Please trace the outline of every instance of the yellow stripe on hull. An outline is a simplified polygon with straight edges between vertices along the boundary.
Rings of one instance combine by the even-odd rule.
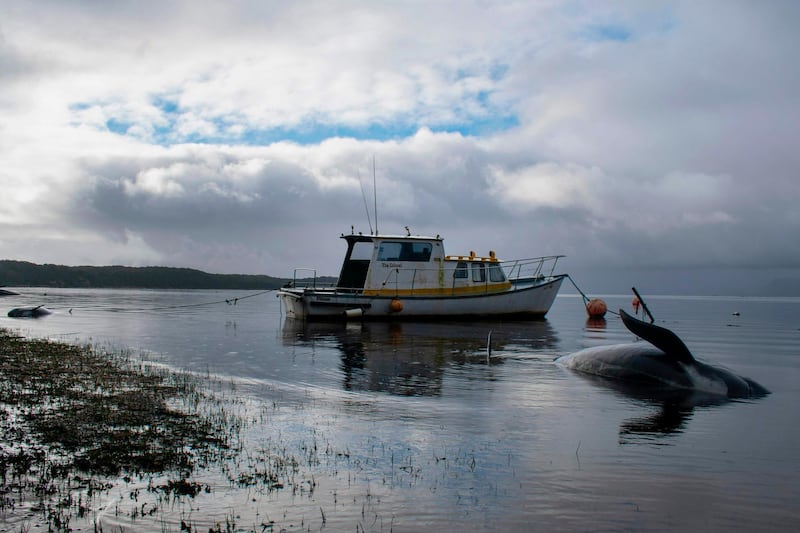
[[[365,289],[362,294],[366,296],[411,296],[440,297],[463,296],[482,294],[490,294],[508,291],[513,286],[510,282],[487,285],[447,288],[426,288],[404,289],[385,288],[377,290],[373,290]]]

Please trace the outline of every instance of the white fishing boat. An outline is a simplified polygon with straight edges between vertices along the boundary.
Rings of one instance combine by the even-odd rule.
[[[511,316],[543,317],[549,310],[566,274],[554,274],[559,255],[507,261],[499,260],[493,250],[485,257],[474,253],[452,256],[445,255],[442,237],[406,236],[352,233],[340,235],[347,242],[347,249],[337,282],[332,286],[322,286],[314,269],[295,269],[293,281],[277,292],[288,317],[305,319],[408,318],[486,317]]]

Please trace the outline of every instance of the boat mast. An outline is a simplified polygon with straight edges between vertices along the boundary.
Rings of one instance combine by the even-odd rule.
[[[375,225],[375,236],[379,235],[378,234],[378,225],[377,204],[377,200],[376,177],[376,169],[375,156],[373,153],[373,189],[374,203]]]
[[[372,231],[371,217],[368,209],[368,205],[362,181],[360,176],[360,172],[358,172],[358,179],[362,194],[362,198],[364,202],[365,209],[368,219],[368,223],[370,230],[371,235],[373,230]]]

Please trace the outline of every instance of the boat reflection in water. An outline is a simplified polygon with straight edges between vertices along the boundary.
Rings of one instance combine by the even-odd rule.
[[[315,322],[286,318],[283,327],[283,343],[293,345],[303,344],[328,346],[340,351],[343,388],[348,391],[371,391],[407,396],[438,396],[442,394],[444,376],[448,369],[467,368],[471,365],[502,365],[515,351],[522,353],[551,349],[559,341],[547,320],[460,322]]]

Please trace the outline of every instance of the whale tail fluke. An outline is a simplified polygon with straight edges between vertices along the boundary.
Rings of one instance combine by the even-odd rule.
[[[668,329],[639,320],[626,312],[620,308],[619,313],[622,320],[627,329],[637,336],[645,340],[668,355],[672,358],[683,363],[688,364],[695,363],[696,361],[692,354],[680,338],[674,333]]]

